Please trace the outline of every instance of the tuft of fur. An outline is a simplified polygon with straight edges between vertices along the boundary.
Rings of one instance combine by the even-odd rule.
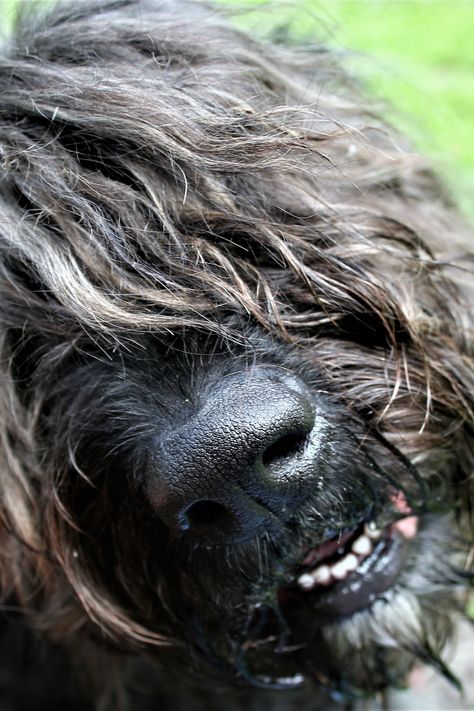
[[[291,708],[311,708],[376,692],[403,681],[416,659],[449,673],[439,655],[451,628],[451,611],[461,606],[456,592],[468,583],[474,443],[472,236],[427,164],[367,108],[367,99],[324,47],[292,48],[257,40],[233,28],[215,8],[189,0],[84,0],[35,12],[24,11],[0,56],[0,582],[5,607],[20,608],[31,629],[70,650],[97,702],[114,709],[147,697],[139,682],[166,708],[220,708],[224,692],[228,708]],[[221,551],[188,550],[155,519],[143,493],[142,478],[153,437],[173,410],[177,391],[193,398],[230,368],[250,372],[260,362],[296,371],[324,403],[339,453],[325,475],[325,491],[303,508],[291,534],[276,529],[259,539]],[[325,528],[342,529],[367,503],[385,500],[387,521],[391,519],[388,490],[396,484],[425,523],[407,569],[392,596],[345,621],[319,625],[310,644],[290,633],[277,594],[307,540],[317,540]]]

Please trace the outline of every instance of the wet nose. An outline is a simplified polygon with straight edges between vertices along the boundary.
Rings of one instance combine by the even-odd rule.
[[[147,493],[155,513],[172,530],[210,542],[222,543],[244,539],[260,533],[268,526],[288,518],[307,495],[307,490],[314,475],[319,445],[317,415],[311,394],[300,377],[293,373],[276,367],[262,367],[224,377],[202,394],[200,403],[186,420],[175,427],[171,426],[157,441],[147,479]]]

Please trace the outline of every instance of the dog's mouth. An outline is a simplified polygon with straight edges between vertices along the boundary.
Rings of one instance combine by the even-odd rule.
[[[305,607],[309,603],[318,616],[329,621],[348,616],[369,606],[381,595],[386,592],[395,584],[404,566],[411,540],[417,535],[418,518],[411,513],[403,494],[398,494],[391,499],[395,509],[404,516],[383,528],[378,528],[374,521],[363,521],[310,549],[296,566],[294,580],[292,584],[281,589],[279,593],[280,604],[287,610],[306,602]]]

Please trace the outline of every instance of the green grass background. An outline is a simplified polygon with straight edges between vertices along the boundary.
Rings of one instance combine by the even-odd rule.
[[[474,0],[286,0],[269,3],[264,0],[217,0],[222,4],[235,8],[252,9],[250,13],[241,15],[237,21],[262,34],[288,25],[289,32],[306,40],[320,40],[356,50],[350,65],[380,97],[390,102],[386,112],[393,122],[411,135],[418,148],[432,156],[434,163],[447,180],[465,212],[474,220]],[[8,30],[12,7],[18,2],[28,3],[32,0],[0,0],[0,23],[3,16],[3,29]]]

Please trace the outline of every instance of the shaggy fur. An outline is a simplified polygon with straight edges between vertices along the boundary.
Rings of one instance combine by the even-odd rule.
[[[474,409],[472,259],[468,255],[469,233],[428,167],[367,109],[367,101],[323,47],[291,49],[240,34],[212,8],[185,0],[97,0],[24,13],[0,58],[0,390],[1,584],[5,610],[11,612],[2,639],[12,653],[24,625],[56,650],[54,663],[35,642],[9,691],[12,709],[69,707],[193,709],[328,708],[402,684],[416,660],[432,665],[455,681],[440,657],[455,611],[463,608],[459,590],[468,583]],[[174,531],[154,510],[155,488],[161,486],[157,440],[178,422],[204,410],[207,396],[228,374],[243,374],[252,385],[263,367],[296,374],[310,390],[323,419],[328,450],[318,470],[297,479],[301,498],[294,504],[291,481],[279,489],[293,506],[290,516],[283,502],[266,508],[260,532],[227,542]],[[298,563],[307,547],[370,517],[383,527],[401,517],[392,492],[402,492],[420,529],[397,583],[364,610],[337,620],[314,611],[303,595],[297,606],[285,603]],[[73,661],[72,681],[61,682],[62,648]]]

